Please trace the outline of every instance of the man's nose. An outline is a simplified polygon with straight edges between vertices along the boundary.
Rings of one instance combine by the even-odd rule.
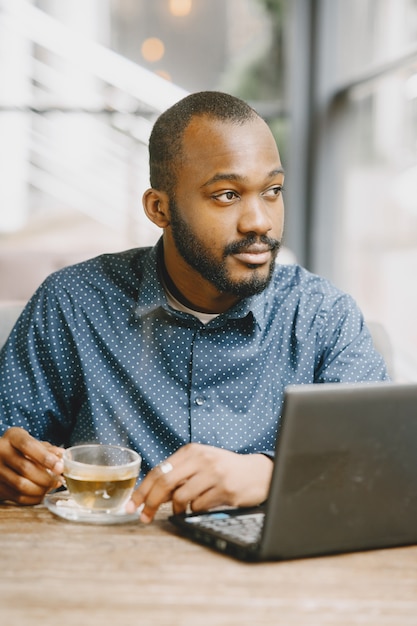
[[[272,229],[273,225],[270,213],[265,205],[265,203],[262,198],[252,198],[243,204],[238,227],[240,232],[248,233],[253,232],[259,235],[265,234]]]

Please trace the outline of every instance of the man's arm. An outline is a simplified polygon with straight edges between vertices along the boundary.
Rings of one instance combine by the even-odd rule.
[[[160,505],[165,502],[172,501],[174,513],[185,512],[188,506],[194,511],[205,510],[220,506],[252,506],[260,504],[267,499],[274,461],[263,454],[238,454],[230,451],[201,444],[192,443],[184,446],[167,459],[162,466],[157,466],[148,474],[134,494],[130,506],[132,510],[143,505],[141,520],[146,523],[152,521]]]
[[[319,359],[317,364],[314,383],[340,382],[375,382],[388,380],[389,376],[383,358],[375,349],[371,335],[364,321],[362,313],[355,302],[350,296],[344,294],[336,299],[329,311],[321,313],[320,331],[318,335],[317,355]]]
[[[48,278],[46,284],[36,292],[25,308],[0,354],[0,436],[10,427],[21,427],[30,433],[39,440],[46,440],[57,445],[67,443],[71,426],[69,411],[73,398],[79,397],[81,376],[76,357],[76,352],[70,326],[62,310],[60,299],[55,292],[54,285],[48,287]]]

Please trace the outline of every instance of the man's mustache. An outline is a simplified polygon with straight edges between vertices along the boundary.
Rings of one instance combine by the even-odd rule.
[[[223,256],[225,257],[229,255],[238,254],[243,253],[249,251],[252,246],[262,244],[263,247],[266,247],[273,252],[278,251],[281,245],[281,241],[277,239],[270,238],[263,234],[261,237],[252,236],[242,240],[228,244],[225,248]]]

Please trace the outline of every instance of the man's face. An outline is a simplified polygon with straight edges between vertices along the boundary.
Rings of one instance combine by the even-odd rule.
[[[181,271],[186,270],[190,292],[201,289],[201,283],[209,283],[215,292],[239,298],[259,293],[266,287],[271,277],[283,230],[284,209],[281,191],[284,177],[276,144],[266,124],[260,119],[250,120],[241,126],[204,117],[194,119],[186,129],[183,142],[183,152],[185,157],[177,176],[175,199],[171,198],[169,207],[170,223],[166,233],[165,245],[168,249],[168,270],[175,283],[184,293],[184,280],[179,277]]]
[[[252,264],[252,271],[244,278],[234,279],[230,272],[226,261],[228,256],[241,253],[258,244],[255,235],[226,245],[223,250],[222,258],[215,254],[213,249],[208,246],[206,237],[199,237],[182,217],[181,212],[174,200],[170,200],[170,209],[172,233],[178,251],[184,260],[205,279],[214,285],[220,292],[227,293],[243,298],[262,292],[268,284],[271,278],[275,264],[275,258],[280,246],[280,241],[263,235],[260,239],[264,249],[268,248],[272,252],[267,275],[259,271],[259,264]]]

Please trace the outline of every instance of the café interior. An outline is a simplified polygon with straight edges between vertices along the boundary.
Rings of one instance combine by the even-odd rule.
[[[141,197],[148,184],[147,142],[152,125],[160,113],[191,91],[223,90],[247,101],[265,118],[276,138],[286,173],[284,196],[286,211],[282,263],[298,263],[325,277],[355,298],[369,323],[395,382],[417,382],[417,0],[35,0],[0,0],[0,346],[17,315],[46,275],[57,269],[102,253],[155,244],[161,234],[142,212]],[[7,526],[1,551],[6,564],[6,599],[0,607],[7,623],[107,624],[124,614],[124,624],[148,623],[172,625],[207,624],[416,624],[415,551],[394,551],[389,560],[384,552],[290,563],[278,569],[272,564],[248,568],[185,542],[175,548],[163,522],[142,530],[141,544],[130,527],[96,529],[51,521],[44,510],[17,512],[12,508],[2,513]],[[69,576],[78,577],[70,546],[81,548],[85,556],[81,577],[69,583]],[[18,546],[23,560],[18,567],[13,546]],[[64,575],[58,564],[60,557],[69,569]],[[56,556],[47,560],[48,545]],[[78,599],[66,596],[68,588]]]

